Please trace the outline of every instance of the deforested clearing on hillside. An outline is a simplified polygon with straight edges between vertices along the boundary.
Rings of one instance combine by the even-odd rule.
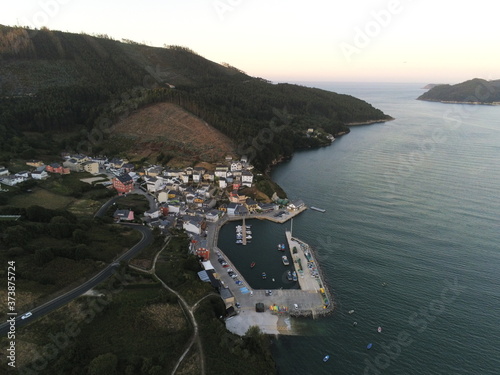
[[[138,156],[146,157],[162,153],[166,155],[175,153],[175,159],[186,161],[202,160],[214,162],[223,160],[226,155],[234,153],[234,143],[226,136],[201,119],[195,116],[177,105],[170,103],[159,103],[148,106],[133,113],[115,124],[112,129],[112,137],[132,139],[134,145],[130,152]]]

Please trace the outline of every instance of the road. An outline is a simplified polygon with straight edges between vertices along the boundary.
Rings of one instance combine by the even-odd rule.
[[[104,281],[115,273],[120,264],[120,261],[128,261],[143,249],[153,242],[153,236],[151,230],[147,227],[141,225],[131,224],[121,224],[142,232],[142,239],[127,251],[118,257],[109,265],[90,279],[84,283],[70,291],[46,303],[31,310],[32,316],[24,320],[20,319],[22,314],[18,314],[16,321],[16,327],[19,328],[29,323],[33,320],[44,316],[75,299]],[[0,325],[0,335],[5,336],[9,329],[9,323],[4,323]]]

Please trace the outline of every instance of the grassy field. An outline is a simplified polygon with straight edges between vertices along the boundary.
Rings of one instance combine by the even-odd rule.
[[[87,375],[89,366],[95,358],[107,353],[112,353],[119,359],[114,373],[146,375],[170,372],[183,351],[192,333],[192,329],[175,297],[164,290],[150,278],[131,274],[127,274],[104,282],[98,289],[103,295],[99,297],[82,297],[32,324],[18,330],[17,338],[18,358],[18,369],[22,371],[35,370],[39,375],[60,374]],[[187,368],[196,367],[195,358],[186,362]],[[50,360],[44,360],[43,354],[50,353]],[[6,346],[6,339],[2,337],[2,344]],[[193,371],[184,374],[195,374]]]
[[[38,205],[46,208],[57,209],[64,209],[77,200],[75,198],[67,196],[62,196],[42,188],[34,188],[31,193],[24,193],[13,196],[10,200],[8,204],[17,207],[26,208],[34,205]]]

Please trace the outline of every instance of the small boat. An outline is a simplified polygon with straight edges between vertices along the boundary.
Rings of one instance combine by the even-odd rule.
[[[246,235],[246,239],[249,240],[247,239],[252,239],[252,236],[250,235]]]
[[[373,344],[371,343],[369,343],[366,348],[368,349],[368,350],[372,348]]]
[[[379,326],[377,329],[378,333],[381,333],[382,332],[382,328]]]
[[[251,268],[254,268],[256,264],[255,262],[252,262],[250,265]]]
[[[238,239],[237,241],[236,239],[236,244],[242,244],[243,243],[242,239]]]
[[[289,264],[289,263],[288,259],[286,255],[285,255],[283,256],[282,257],[282,261],[285,266],[288,266]]]
[[[266,279],[267,276],[265,272],[262,272],[262,279]]]
[[[323,358],[323,362],[327,362],[329,360],[330,356],[328,355],[327,355]]]
[[[293,279],[292,274],[290,270],[288,270],[287,273],[287,279],[290,281],[294,280]]]
[[[309,207],[313,210],[324,213],[325,212],[327,211],[324,209],[318,208],[313,206]]]
[[[353,326],[357,326],[357,322],[355,322],[357,321],[353,322]]]
[[[350,311],[347,313],[352,314],[354,313],[354,310],[348,310]]]
[[[292,280],[295,282],[298,280],[296,271],[293,271],[292,274]]]

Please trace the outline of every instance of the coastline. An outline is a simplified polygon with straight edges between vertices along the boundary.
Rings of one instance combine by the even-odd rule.
[[[482,102],[462,101],[453,101],[437,100],[429,99],[417,98],[417,100],[431,102],[447,104],[460,104],[477,105],[498,106],[500,106],[500,102]]]
[[[396,119],[391,117],[387,119],[371,120],[369,120],[361,122],[357,122],[347,123],[344,125],[349,126],[354,126],[369,125],[383,123],[394,120]]]
[[[231,332],[243,337],[251,326],[258,326],[263,333],[274,335],[296,335],[290,317],[317,317],[329,314],[333,309],[334,304],[327,286],[324,281],[323,274],[314,253],[308,244],[292,236],[289,230],[285,232],[293,262],[290,262],[299,276],[300,289],[274,289],[272,303],[279,306],[287,306],[286,311],[271,311],[271,306],[265,290],[257,289],[252,289],[241,274],[226,255],[223,250],[218,247],[218,238],[220,229],[229,221],[238,221],[244,219],[257,219],[280,223],[286,222],[307,209],[306,205],[298,210],[292,211],[280,218],[276,218],[271,214],[246,215],[242,217],[230,217],[226,215],[219,222],[211,224],[208,247],[214,250],[210,252],[210,261],[223,284],[232,294],[240,305],[235,316],[226,319],[226,328]],[[218,257],[223,257],[236,272],[243,284],[237,286],[218,261]],[[263,312],[256,312],[255,304],[261,302],[267,305]],[[298,248],[296,253],[291,252],[294,247]],[[249,291],[242,291],[241,287],[246,287]]]

